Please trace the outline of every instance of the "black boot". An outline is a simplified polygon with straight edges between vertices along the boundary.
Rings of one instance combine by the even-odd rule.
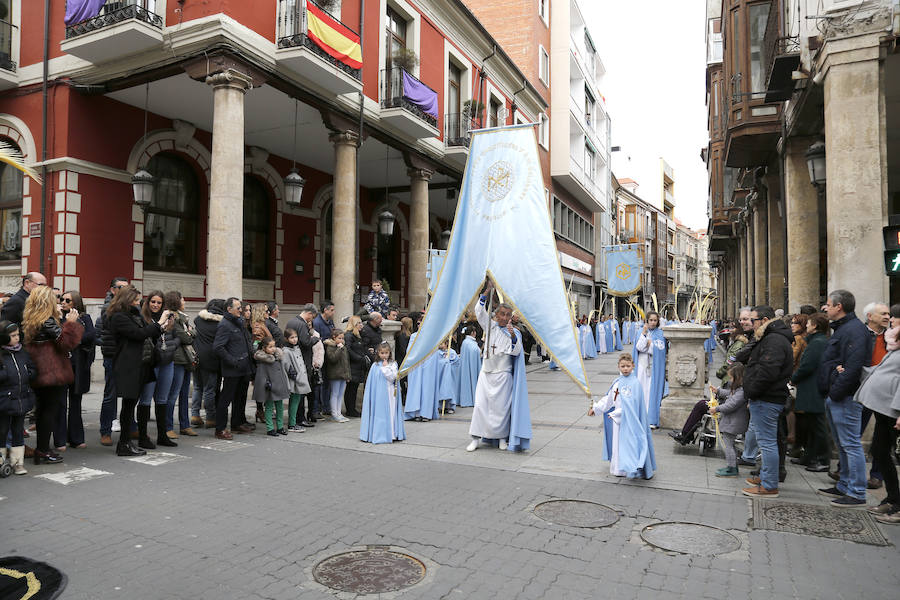
[[[155,407],[155,414],[157,430],[158,431],[156,444],[160,446],[173,447],[177,447],[178,444],[170,439],[166,434],[166,426],[167,420],[166,409],[167,409],[166,405],[161,405],[157,404]]]
[[[138,447],[146,449],[155,449],[156,445],[150,439],[147,434],[147,426],[150,416],[150,405],[138,405],[137,410],[138,436]]]
[[[130,439],[130,434],[124,431],[120,435],[116,448],[116,452],[118,456],[126,457],[146,455],[146,451],[142,449],[135,447]]]

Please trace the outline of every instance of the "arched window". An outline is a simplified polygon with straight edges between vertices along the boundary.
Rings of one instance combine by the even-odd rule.
[[[243,277],[251,279],[269,279],[269,258],[270,200],[266,189],[258,179],[249,175],[245,175],[244,184],[243,225]]]
[[[0,163],[0,237],[0,261],[9,261],[21,259],[22,230],[23,174],[18,170],[4,163]],[[5,137],[2,141],[18,150],[17,146]]]
[[[157,178],[153,201],[146,211],[144,233],[144,270],[159,270],[194,273],[198,272],[198,238],[199,188],[195,171],[187,162],[175,155],[166,153],[158,153],[152,157],[146,169]]]

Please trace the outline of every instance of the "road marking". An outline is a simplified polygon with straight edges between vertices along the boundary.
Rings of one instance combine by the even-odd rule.
[[[200,448],[222,452],[228,452],[237,450],[242,448],[254,446],[252,444],[226,440],[220,440],[212,442],[204,444],[196,445]]]
[[[126,460],[152,466],[157,466],[190,458],[187,456],[165,452],[152,452],[145,455],[126,459]]]
[[[113,473],[85,467],[79,468],[59,473],[49,473],[36,476],[36,478],[45,479],[63,485],[67,485],[98,478],[113,474]]]

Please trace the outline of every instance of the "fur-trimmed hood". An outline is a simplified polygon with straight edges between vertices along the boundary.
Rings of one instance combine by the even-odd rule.
[[[213,321],[218,322],[223,319],[223,315],[210,312],[206,309],[202,309],[198,314],[198,317],[206,321]]]

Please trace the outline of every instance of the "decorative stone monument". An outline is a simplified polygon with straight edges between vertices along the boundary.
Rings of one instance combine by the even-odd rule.
[[[381,327],[382,339],[390,345],[392,355],[396,361],[395,337],[394,339],[395,334],[399,332],[402,324],[398,321],[394,321],[385,319],[382,322]]]
[[[669,395],[661,401],[660,424],[662,428],[680,429],[697,401],[704,397],[708,375],[707,355],[702,344],[710,337],[711,327],[690,323],[662,326],[662,330],[669,343],[667,355],[667,378],[669,386]]]

